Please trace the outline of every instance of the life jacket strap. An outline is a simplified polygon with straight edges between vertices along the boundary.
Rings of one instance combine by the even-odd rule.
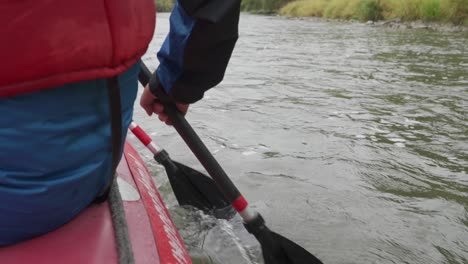
[[[108,86],[107,85],[108,94],[109,106],[111,125],[111,132],[112,154],[112,176],[106,184],[106,185],[102,192],[96,198],[94,203],[101,203],[107,200],[113,183],[116,176],[116,170],[120,160],[120,154],[122,150],[122,112],[121,99],[119,85],[117,77],[107,78]]]

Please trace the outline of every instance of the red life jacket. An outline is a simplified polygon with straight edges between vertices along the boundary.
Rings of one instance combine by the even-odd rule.
[[[0,23],[1,27],[0,52],[0,98],[36,91],[78,81],[114,76],[123,72],[136,62],[145,53],[154,32],[156,14],[153,0],[76,0],[72,1],[54,0],[6,0],[0,6]]]

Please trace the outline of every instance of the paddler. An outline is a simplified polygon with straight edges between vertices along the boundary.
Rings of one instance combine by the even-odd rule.
[[[0,69],[0,247],[26,240],[54,230],[71,220],[94,201],[104,201],[122,152],[122,147],[132,116],[138,85],[139,61],[147,49],[153,35],[155,23],[155,9],[153,0],[74,1],[46,0],[12,1],[0,6],[1,33],[4,37],[0,43],[1,64]],[[167,122],[167,118],[162,112],[161,100],[174,101],[185,114],[189,105],[203,98],[204,92],[221,81],[237,39],[240,0],[177,0],[170,18],[170,31],[158,53],[159,66],[142,94],[140,104],[149,115],[156,113],[162,121]]]

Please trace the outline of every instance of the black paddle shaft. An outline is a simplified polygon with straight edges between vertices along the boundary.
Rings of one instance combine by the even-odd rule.
[[[167,104],[165,107],[165,111],[170,120],[174,120],[173,125],[177,131],[209,174],[213,179],[218,188],[231,203],[235,201],[241,196],[239,191],[216,160],[210,153],[209,151],[190,125],[173,104]]]
[[[215,159],[187,121],[173,103],[166,103],[164,109],[170,120],[174,120],[173,125],[174,127],[209,174],[213,179],[218,188],[231,203],[240,197],[240,192],[233,183],[219,164]],[[141,63],[141,71],[139,75],[139,80],[143,85],[147,85],[151,77],[151,72],[144,63]]]
[[[255,217],[244,224],[248,231],[254,235],[261,245],[265,264],[323,264],[320,260],[300,246],[286,238],[270,230],[265,224],[261,216],[258,212]],[[210,175],[218,188],[231,203],[235,201],[241,196],[238,190],[190,125],[174,104],[164,104],[165,111],[176,130],[186,143]],[[140,82],[145,86],[151,77],[151,73],[146,66],[142,63],[142,70],[139,75]]]

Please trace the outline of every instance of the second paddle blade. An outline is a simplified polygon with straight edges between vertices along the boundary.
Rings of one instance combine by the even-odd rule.
[[[197,208],[214,215],[216,218],[229,219],[235,215],[235,212],[228,200],[223,195],[219,190],[211,178],[200,172],[182,164],[174,161],[170,159],[167,153],[158,153],[155,159],[164,166],[174,193],[180,205],[189,205]],[[165,157],[161,158],[162,154]]]

